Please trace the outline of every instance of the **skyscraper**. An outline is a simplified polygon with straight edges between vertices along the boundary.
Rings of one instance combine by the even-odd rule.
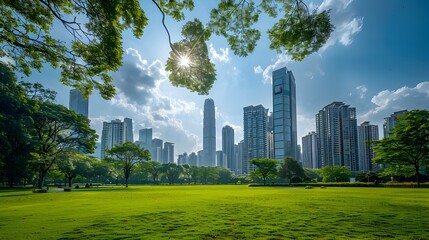
[[[267,151],[267,119],[268,109],[266,109],[261,105],[256,106],[249,106],[243,108],[244,137],[244,153],[243,170],[243,174],[248,174],[252,171],[254,171],[254,166],[248,163],[248,161],[254,158],[265,158],[268,156]]]
[[[163,157],[163,163],[169,163],[169,162],[173,163],[174,161],[174,143],[168,142],[164,142]]]
[[[390,132],[395,126],[398,120],[398,117],[408,112],[407,110],[402,110],[400,111],[394,112],[394,113],[384,119],[385,121],[383,125],[383,128],[384,138],[391,136]]]
[[[274,71],[272,75],[273,89],[273,114],[274,138],[273,136],[274,144],[274,158],[278,160],[282,160],[287,156],[297,159],[297,131],[296,108],[296,94],[294,74],[285,67]]]
[[[180,165],[188,164],[188,155],[186,152],[182,154],[179,154],[177,160],[177,164]]]
[[[139,143],[140,147],[141,147],[150,151],[151,155],[153,155],[152,146],[152,128],[145,128],[139,130]]]
[[[116,144],[122,144],[126,141],[127,127],[126,123],[118,119],[114,120],[110,121],[112,122],[103,122],[103,127],[102,132],[100,156],[102,158],[106,157],[106,153],[105,150],[107,149],[111,149]]]
[[[132,142],[132,143],[134,142],[133,137],[133,126],[132,119],[128,118],[124,118],[124,121],[127,126],[127,130],[126,139],[127,142]]]
[[[162,159],[163,151],[163,140],[157,138],[153,138],[155,139],[152,139],[152,160],[159,162],[163,162],[163,157]]]
[[[191,166],[199,166],[197,165],[198,159],[197,154],[195,152],[191,152],[193,153],[189,154],[188,159],[188,164]]]
[[[372,148],[372,144],[371,142],[375,140],[379,140],[379,130],[377,125],[373,125],[369,122],[365,120],[358,128],[358,137],[359,161],[359,165],[360,171],[373,171],[378,169],[378,165],[372,163],[372,159],[376,156]]]
[[[81,114],[87,117],[88,117],[88,108],[89,102],[87,98],[86,100],[78,89],[72,89],[70,90],[69,101],[69,109],[74,111],[79,114]]]
[[[357,128],[356,109],[347,105],[342,102],[334,102],[322,108],[316,116],[316,128],[318,137],[319,157],[319,167],[330,166],[345,166],[349,167],[351,171],[358,171],[359,168],[358,159]]]
[[[235,172],[238,175],[243,175],[245,171],[243,166],[247,166],[246,167],[248,166],[243,163],[245,163],[244,152],[244,140],[241,140],[237,145],[237,168]]]
[[[234,161],[235,163],[234,152],[234,129],[228,125],[227,125],[222,128],[222,151],[224,155],[224,156],[223,160],[225,164],[224,167],[226,167],[231,170],[232,170]]]
[[[216,166],[225,167],[224,156],[224,154],[222,150],[218,150],[217,152],[216,150]]]
[[[316,132],[311,132],[306,135],[306,136],[302,137],[302,147],[303,145],[302,152],[302,159],[303,167],[306,168],[320,168],[318,158],[318,153],[317,136]]]
[[[203,131],[203,145],[204,157],[203,161],[202,166],[216,166],[216,137],[215,114],[215,108],[213,99],[205,99],[204,108]]]
[[[268,115],[267,124],[267,146],[268,158],[272,159],[276,158],[274,156],[274,132],[273,114],[272,112]]]

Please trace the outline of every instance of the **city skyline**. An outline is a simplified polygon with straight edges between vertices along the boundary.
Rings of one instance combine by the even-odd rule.
[[[216,102],[215,114],[216,120],[216,151],[221,149],[221,126],[228,125],[234,128],[235,144],[243,138],[242,107],[261,104],[272,109],[272,92],[271,77],[273,70],[286,66],[294,74],[296,81],[297,124],[297,137],[299,145],[303,135],[315,130],[314,116],[320,108],[334,101],[343,101],[357,108],[357,119],[359,123],[367,121],[379,126],[380,136],[384,119],[392,113],[404,109],[428,109],[429,91],[429,69],[427,24],[426,11],[429,7],[429,3],[425,1],[404,3],[396,0],[389,1],[383,0],[366,2],[358,1],[332,0],[330,1],[309,1],[309,8],[332,9],[331,14],[332,22],[336,28],[331,37],[322,49],[300,62],[292,61],[289,56],[269,50],[269,41],[265,29],[273,24],[268,20],[262,18],[256,27],[261,28],[262,36],[254,52],[244,59],[234,55],[224,39],[214,36],[207,42],[209,50],[210,59],[216,64],[217,78],[208,96],[201,96],[185,89],[172,86],[164,69],[169,52],[167,37],[161,26],[159,10],[150,6],[145,9],[149,22],[142,39],[135,39],[129,33],[125,33],[123,66],[116,73],[112,73],[113,83],[117,90],[117,95],[110,101],[103,100],[96,91],[90,96],[89,107],[89,116],[92,128],[101,136],[103,122],[127,117],[133,119],[134,130],[133,134],[136,139],[140,128],[153,128],[153,137],[174,142],[176,154],[195,152],[203,148],[203,109],[204,99],[211,98]],[[70,88],[60,84],[58,80],[60,76],[58,70],[45,68],[39,73],[35,72],[30,77],[22,76],[23,81],[40,82],[47,87],[58,92],[56,102],[68,106]],[[211,2],[195,2],[197,11],[190,13],[189,18],[198,18],[203,22],[207,22],[209,10],[217,3]],[[167,18],[173,41],[180,41],[180,25],[184,22],[176,23]],[[152,48],[154,42],[158,43],[156,47]]]

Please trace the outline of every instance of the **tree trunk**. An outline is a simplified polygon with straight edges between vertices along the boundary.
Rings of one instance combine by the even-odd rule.
[[[266,184],[266,178],[264,176],[263,181],[264,187]]]
[[[72,185],[72,178],[70,177],[68,177],[68,185],[71,189]]]
[[[417,187],[420,188],[420,177],[419,170],[419,166],[415,165],[416,177],[417,183]]]

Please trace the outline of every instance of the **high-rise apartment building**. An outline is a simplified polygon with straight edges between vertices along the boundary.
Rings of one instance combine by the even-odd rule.
[[[114,120],[110,121],[112,122],[103,122],[103,126],[102,133],[100,154],[101,158],[105,158],[106,156],[106,149],[111,149],[116,144],[122,144],[126,141],[127,137],[127,124],[118,119]]]
[[[169,163],[169,162],[173,163],[174,161],[174,143],[168,142],[164,142],[163,157],[162,155],[163,159],[163,163]]]
[[[351,171],[359,171],[358,154],[356,109],[347,105],[342,102],[334,102],[322,108],[316,116],[316,129],[318,137],[319,157],[320,165],[321,167],[328,166],[345,166],[349,167]]]
[[[309,132],[306,136],[302,137],[302,164],[304,168],[310,168],[314,169],[316,168],[320,168],[318,158],[318,153],[317,136],[316,132]]]
[[[188,155],[186,152],[182,154],[179,154],[177,160],[177,164],[180,165],[188,164]]]
[[[297,159],[297,135],[296,100],[296,90],[294,74],[285,67],[274,71],[272,75],[273,93],[273,121],[274,159],[281,160],[288,156]]]
[[[392,135],[391,134],[390,131],[394,128],[398,120],[398,117],[408,112],[407,110],[403,110],[395,112],[394,113],[384,119],[385,121],[383,125],[383,129],[384,137],[385,138]]]
[[[375,156],[372,146],[372,141],[379,140],[379,130],[377,125],[373,125],[366,121],[358,126],[358,138],[359,160],[359,171],[374,171],[378,169],[378,165],[372,163],[372,160]]]
[[[224,168],[225,167],[231,170],[233,169],[233,164],[236,162],[234,154],[234,129],[228,125],[227,125],[222,128],[222,151],[224,155],[224,156],[223,160],[225,164]]]
[[[268,109],[266,109],[261,105],[256,106],[243,107],[244,138],[244,149],[243,174],[248,174],[256,168],[248,162],[250,160],[254,158],[265,158],[268,156],[267,151],[267,119]]]
[[[213,99],[205,99],[204,105],[203,128],[203,146],[204,156],[202,166],[216,166],[216,137],[215,114],[215,108]]]
[[[163,162],[163,140],[156,138],[152,139],[152,159],[153,160],[159,162]]]
[[[87,117],[89,116],[88,114],[89,102],[87,98],[86,100],[78,89],[72,89],[70,90],[69,101],[69,109],[74,111],[77,113]]]
[[[126,123],[127,127],[126,141],[128,142],[132,142],[132,143],[134,142],[133,133],[133,124],[132,119],[128,118],[124,118],[124,122]]]

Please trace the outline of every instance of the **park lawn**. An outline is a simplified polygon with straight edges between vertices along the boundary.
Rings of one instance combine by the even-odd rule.
[[[27,190],[0,190],[0,239],[294,239],[429,239],[429,189],[377,188],[315,188],[311,189],[282,187],[248,187],[244,185],[202,185],[192,186],[131,186],[127,190],[123,187],[73,190],[69,192],[52,191],[44,194],[34,194]]]

